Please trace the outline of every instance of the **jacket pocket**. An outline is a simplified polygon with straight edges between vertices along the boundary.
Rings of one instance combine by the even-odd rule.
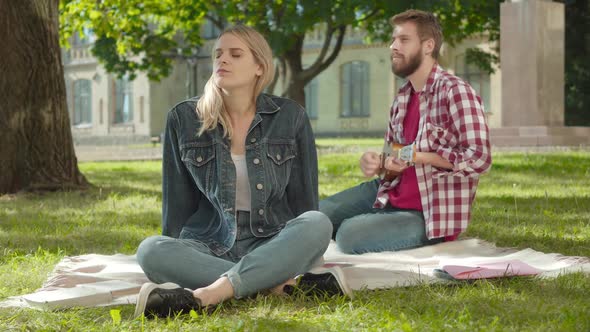
[[[434,124],[429,122],[426,125],[426,131],[430,147],[435,150],[441,146],[449,147],[455,145],[456,139],[452,132],[443,126]]]
[[[187,148],[182,151],[182,160],[194,179],[198,187],[204,192],[208,192],[211,188],[214,174],[215,147],[212,143],[211,145],[200,147],[193,147]]]
[[[296,157],[295,148],[294,144],[286,143],[270,143],[269,141],[266,153],[268,161],[266,171],[267,178],[270,180],[273,186],[271,191],[282,193],[285,189],[288,183],[293,162]]]

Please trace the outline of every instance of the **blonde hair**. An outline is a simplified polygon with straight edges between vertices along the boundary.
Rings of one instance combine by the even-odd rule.
[[[219,36],[217,41],[224,35],[229,33],[235,36],[245,43],[252,53],[255,61],[262,69],[262,75],[258,77],[254,89],[253,100],[255,101],[258,96],[274,78],[275,70],[273,62],[273,58],[272,51],[267,41],[259,32],[252,28],[244,25],[235,25],[224,30]],[[224,128],[224,136],[232,137],[233,131],[228,113],[225,108],[220,88],[215,84],[214,77],[215,73],[212,73],[204,88],[203,94],[197,103],[196,112],[202,123],[198,133],[199,136],[208,130],[213,130],[219,124]],[[212,51],[212,60],[215,61],[215,50]]]

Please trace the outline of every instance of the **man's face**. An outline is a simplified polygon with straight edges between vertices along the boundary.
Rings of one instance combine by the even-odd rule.
[[[405,78],[413,74],[420,66],[424,57],[421,38],[420,40],[415,22],[406,22],[395,26],[395,28],[392,34],[392,42],[390,46],[391,54],[392,72],[399,77]]]

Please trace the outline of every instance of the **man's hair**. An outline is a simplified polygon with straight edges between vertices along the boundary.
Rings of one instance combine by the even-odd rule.
[[[438,59],[443,41],[442,29],[436,17],[432,13],[413,9],[409,9],[390,18],[390,23],[394,29],[396,25],[408,22],[414,22],[416,25],[420,39],[423,41],[430,38],[434,39],[435,45],[432,54],[433,59]]]

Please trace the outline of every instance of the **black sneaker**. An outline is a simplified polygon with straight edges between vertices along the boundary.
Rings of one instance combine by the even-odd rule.
[[[307,273],[298,278],[297,286],[292,286],[288,285],[284,287],[284,292],[290,295],[296,293],[296,289],[309,296],[326,296],[330,297],[334,295],[340,296],[345,294],[341,288],[335,276],[331,273],[325,273],[319,274]]]
[[[199,300],[193,296],[192,291],[182,288],[178,285],[173,283],[156,284],[152,283],[145,283],[141,288],[138,297],[134,317],[138,317],[143,314],[147,317],[166,317],[182,313],[187,315],[192,309],[197,311],[201,309],[201,304]]]

